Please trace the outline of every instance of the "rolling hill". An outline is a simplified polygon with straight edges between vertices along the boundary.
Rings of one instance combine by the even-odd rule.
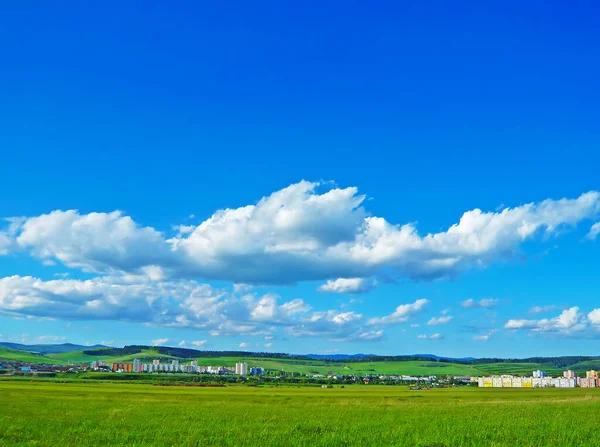
[[[296,356],[285,354],[277,354],[231,351],[203,351],[170,347],[128,346],[121,348],[111,348],[103,346],[87,347],[76,345],[51,345],[47,348],[42,345],[29,346],[25,345],[18,345],[20,350],[0,345],[0,360],[58,364],[85,363],[96,361],[125,363],[138,359],[145,363],[150,363],[156,358],[165,363],[175,359],[185,363],[196,359],[200,365],[214,365],[232,366],[237,362],[243,361],[248,363],[249,367],[256,366],[289,373],[314,374],[359,374],[363,375],[372,374],[437,375],[458,375],[475,376],[505,374],[530,375],[533,370],[541,369],[552,375],[559,375],[565,369],[571,369],[581,374],[588,369],[600,369],[600,358],[588,357],[568,357],[520,359],[451,359],[425,354],[414,356],[379,356],[358,354],[351,356],[339,356],[331,357],[314,355]],[[32,352],[41,346],[46,353]],[[79,348],[71,351],[63,351],[71,347]]]
[[[0,342],[0,347],[3,347],[15,350],[45,354],[66,353],[79,350],[101,348],[105,348],[108,346],[101,345],[85,346],[68,343],[58,344],[42,344],[30,345],[6,342]]]

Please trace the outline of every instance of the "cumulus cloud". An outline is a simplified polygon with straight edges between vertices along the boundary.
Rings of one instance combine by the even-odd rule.
[[[158,339],[152,340],[152,344],[155,346],[160,346],[165,344],[169,342],[169,339],[167,338],[160,338]]]
[[[372,333],[361,329],[365,319],[361,314],[339,310],[313,311],[301,298],[280,302],[280,296],[270,293],[260,296],[248,294],[241,297],[234,293],[192,281],[154,281],[144,276],[100,277],[88,280],[66,279],[47,281],[32,277],[14,276],[0,279],[0,314],[17,317],[58,318],[69,320],[112,320],[142,323],[154,326],[185,328],[204,330],[214,336],[227,335],[239,335],[260,336],[270,341],[278,328],[283,328],[295,336],[323,336],[338,340],[374,339],[382,334],[376,331]]]
[[[272,347],[273,343],[271,342],[267,343],[265,343],[264,346],[265,348],[269,348]]]
[[[461,306],[465,308],[479,308],[488,309],[495,308],[498,304],[499,300],[497,299],[485,298],[478,301],[472,299],[468,299],[460,303]]]
[[[204,347],[207,342],[207,340],[198,340],[196,341],[192,341],[191,344],[192,345],[197,348],[201,348]]]
[[[588,238],[592,240],[595,240],[600,233],[600,222],[596,222],[598,223],[593,224],[588,234],[587,235]]]
[[[427,323],[428,326],[435,325],[446,324],[450,322],[453,318],[452,316],[443,316],[439,317],[435,317],[430,319]]]
[[[419,299],[412,303],[399,305],[393,313],[387,316],[369,319],[368,325],[386,325],[403,323],[409,320],[411,316],[423,310],[429,301],[426,299]]]
[[[466,269],[485,266],[518,250],[521,243],[540,234],[556,234],[558,229],[572,227],[583,220],[594,218],[600,212],[600,193],[593,191],[574,199],[546,200],[490,213],[475,209],[464,213],[456,223],[443,232],[420,235],[413,223],[396,225],[381,217],[371,216],[364,208],[365,197],[355,187],[333,188],[328,184],[303,181],[277,191],[253,204],[234,209],[221,209],[197,226],[177,226],[176,234],[166,235],[154,228],[142,226],[121,212],[82,214],[75,210],[55,211],[40,216],[14,220],[10,234],[6,231],[0,241],[0,250],[5,252],[15,246],[45,260],[56,260],[68,266],[101,273],[153,274],[165,278],[177,278],[221,280],[250,284],[287,284],[299,281],[332,280],[323,287],[334,290],[343,286],[334,278],[369,278],[383,271],[391,276],[426,279],[454,276]]]
[[[375,287],[375,283],[373,280],[366,278],[339,278],[335,280],[330,280],[325,284],[321,285],[317,290],[324,292],[337,293],[358,294],[367,292],[371,290]]]
[[[567,334],[584,330],[587,326],[587,322],[584,315],[579,311],[579,307],[575,306],[563,311],[559,316],[549,319],[531,320],[523,319],[511,319],[504,325],[505,329],[519,330],[524,329],[529,329],[535,332],[557,332]]]
[[[600,309],[593,309],[592,311],[588,313],[588,320],[592,325],[596,326],[600,326]]]
[[[436,333],[431,335],[424,334],[418,335],[417,339],[428,340],[439,340],[444,338],[440,333]]]
[[[28,218],[20,225],[16,241],[20,247],[30,250],[32,254],[45,260],[55,259],[70,267],[79,268],[89,271],[135,271],[142,268],[161,265],[167,266],[173,262],[170,248],[161,233],[150,227],[139,227],[130,216],[125,216],[119,211],[108,213],[93,213],[82,215],[76,210],[56,211],[36,217]]]
[[[248,347],[249,345],[250,344],[246,342],[242,342],[239,344],[239,348],[244,349]]]

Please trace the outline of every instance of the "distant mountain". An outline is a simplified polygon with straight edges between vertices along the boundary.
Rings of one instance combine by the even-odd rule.
[[[452,361],[465,362],[470,362],[477,359],[473,357],[458,358],[435,356],[437,355],[427,354],[401,355],[395,356],[385,356],[373,354],[307,354],[306,357],[316,360],[347,361],[354,361],[372,358],[376,358],[379,361],[383,361],[387,358],[396,360],[403,359],[409,360],[413,358],[428,359],[439,361],[452,362]]]
[[[307,354],[305,357],[316,360],[327,360],[336,361],[355,360],[359,360],[370,357],[374,357],[374,354]]]
[[[100,348],[105,348],[108,346],[100,345],[87,346],[68,343],[60,344],[48,344],[28,345],[16,343],[0,342],[0,346],[15,350],[29,352],[44,354],[56,354],[84,350]]]
[[[450,357],[438,356],[430,354],[415,354],[412,356],[419,357],[425,357],[430,358],[433,360],[453,361],[466,362],[470,362],[478,359],[474,357],[460,357],[462,358]]]

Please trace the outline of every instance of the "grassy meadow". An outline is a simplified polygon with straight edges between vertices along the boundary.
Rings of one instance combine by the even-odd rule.
[[[157,445],[203,446],[208,445],[231,446],[314,446],[471,446],[600,446],[600,435],[594,415],[600,410],[600,389],[485,389],[471,388],[412,391],[399,387],[365,386],[325,389],[318,387],[250,387],[238,386],[218,388],[183,387],[159,387],[146,385],[31,382],[0,380],[0,446]]]

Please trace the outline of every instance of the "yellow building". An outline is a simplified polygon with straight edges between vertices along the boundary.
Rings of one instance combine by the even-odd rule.
[[[589,370],[591,371],[586,371],[586,378],[598,378],[598,375],[596,370]]]

